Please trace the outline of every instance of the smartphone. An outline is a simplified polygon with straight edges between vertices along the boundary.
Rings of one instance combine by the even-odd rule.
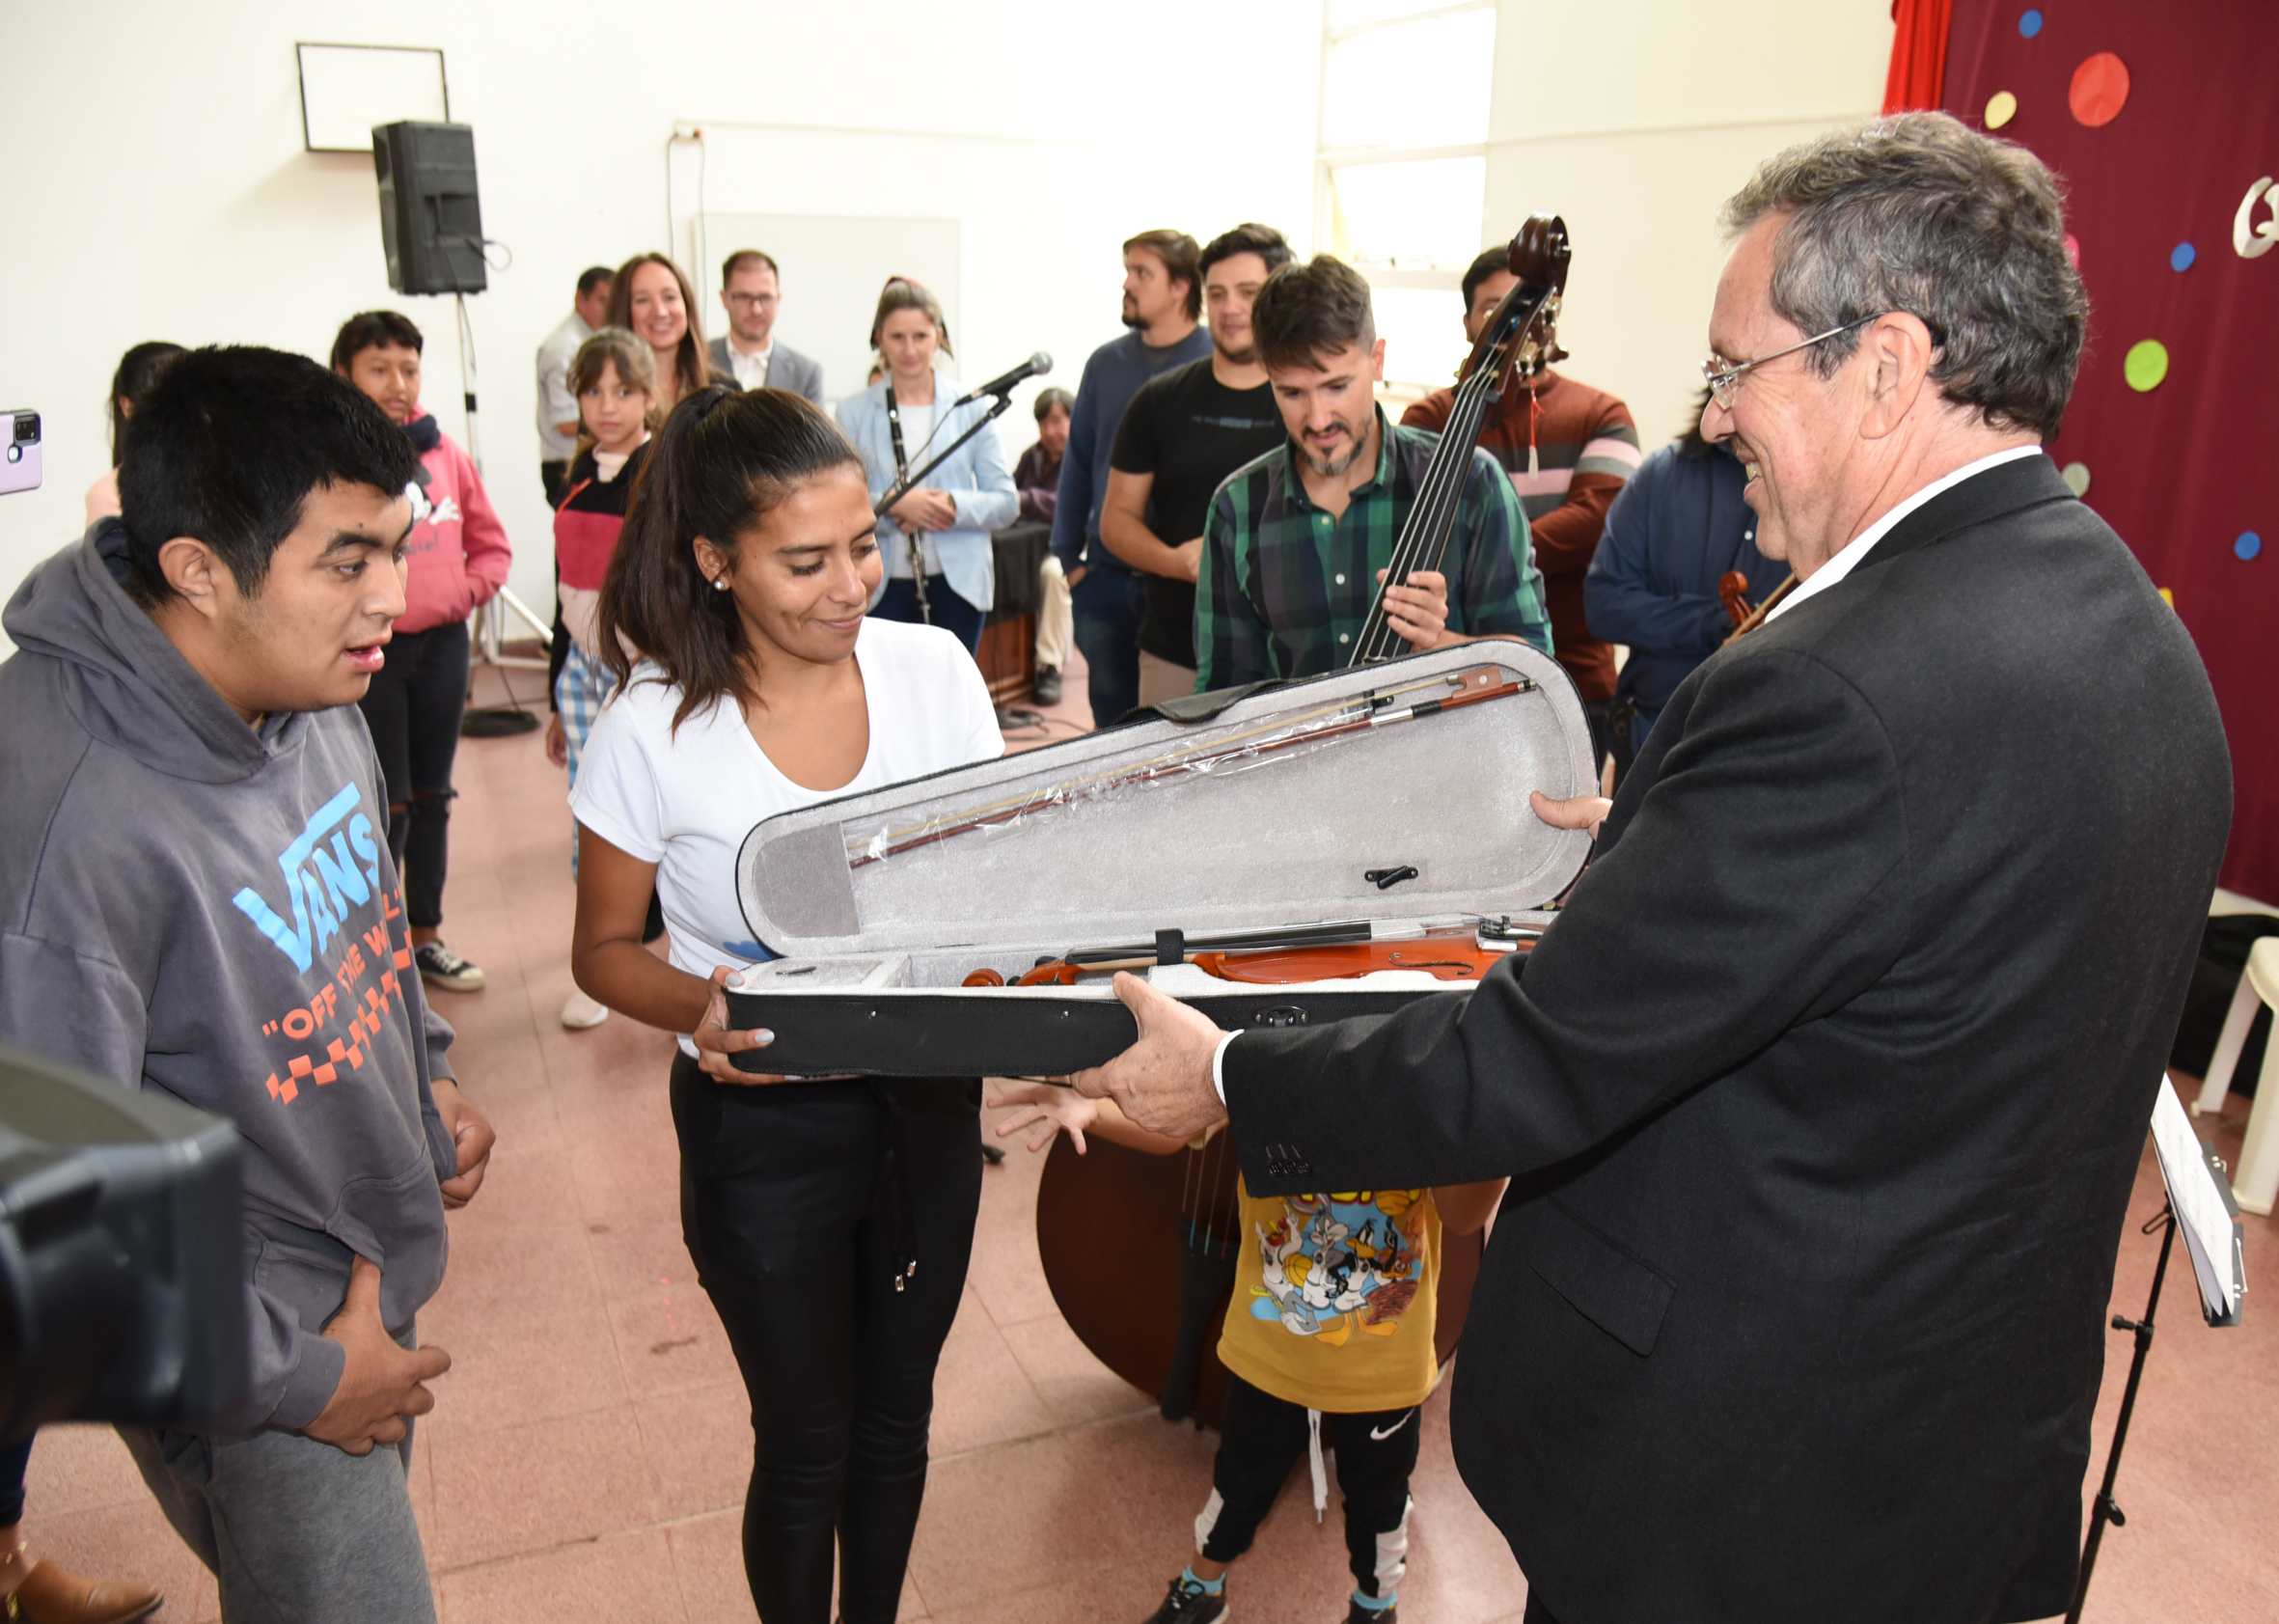
[[[16,409],[0,415],[6,422],[7,440],[4,452],[0,452],[0,494],[39,488],[42,479],[41,414],[34,410]]]

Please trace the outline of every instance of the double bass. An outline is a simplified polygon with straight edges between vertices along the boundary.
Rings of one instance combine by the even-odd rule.
[[[1036,1233],[1044,1273],[1057,1304],[1081,1341],[1117,1374],[1156,1398],[1166,1419],[1218,1425],[1227,1376],[1215,1352],[1231,1293],[1240,1233],[1236,1156],[1226,1133],[1215,1132],[1174,1156],[1150,1155],[1094,1138],[1081,1158],[1063,1135],[1052,1145],[1038,1189]],[[1394,544],[1384,585],[1402,585],[1415,570],[1438,570],[1451,537],[1486,412],[1507,387],[1560,357],[1554,330],[1571,257],[1566,228],[1556,216],[1533,215],[1511,240],[1506,264],[1518,281],[1490,316],[1459,372],[1450,417]],[[1400,936],[1348,929],[1348,940],[1311,940],[1302,926],[1274,942],[1199,943],[1176,959],[1229,980],[1288,983],[1356,977],[1386,969],[1420,970],[1449,981],[1478,979],[1504,954],[1532,948],[1529,932],[1485,947],[1489,932],[1470,926]],[[1436,1352],[1445,1363],[1461,1333],[1485,1242],[1479,1233],[1443,1239],[1436,1318]],[[1032,986],[1165,961],[1129,949],[1067,954],[1018,978]],[[1355,647],[1353,666],[1385,660],[1407,650],[1386,614],[1381,584]]]

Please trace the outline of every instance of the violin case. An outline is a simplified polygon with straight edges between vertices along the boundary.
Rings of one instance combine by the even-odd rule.
[[[1182,698],[1121,727],[776,814],[752,829],[737,856],[738,900],[755,938],[782,955],[731,976],[727,994],[731,1027],[772,1030],[773,1045],[737,1058],[747,1071],[790,1074],[1057,1076],[1106,1061],[1136,1041],[1136,1024],[1104,973],[1065,985],[1012,985],[1041,963],[1119,947],[1150,959],[1149,979],[1227,1029],[1295,1025],[1390,1011],[1416,998],[1476,986],[1412,968],[1264,985],[1222,979],[1182,959],[1214,938],[1332,923],[1397,936],[1436,927],[1501,927],[1504,939],[1538,933],[1588,857],[1590,835],[1544,825],[1528,805],[1531,789],[1557,799],[1597,792],[1588,724],[1579,696],[1557,662],[1522,642],[1490,639],[1297,681]],[[976,972],[992,972],[1004,985],[966,985]]]

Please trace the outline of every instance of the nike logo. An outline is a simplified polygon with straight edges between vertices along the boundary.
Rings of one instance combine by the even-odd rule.
[[[1387,1428],[1382,1429],[1372,1428],[1369,1435],[1372,1441],[1382,1441],[1390,1437],[1406,1426],[1417,1412],[1414,1409],[1404,1415],[1401,1420]]]

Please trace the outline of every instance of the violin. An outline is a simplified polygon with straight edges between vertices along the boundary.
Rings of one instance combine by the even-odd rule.
[[[1506,267],[1519,280],[1491,314],[1460,372],[1449,416],[1392,550],[1384,582],[1380,585],[1349,664],[1356,667],[1406,652],[1406,645],[1386,615],[1384,588],[1404,585],[1415,570],[1439,570],[1453,530],[1487,410],[1515,374],[1531,378],[1551,361],[1563,358],[1554,332],[1571,259],[1567,230],[1558,216],[1530,215],[1510,242]]]
[[[1349,978],[1387,970],[1422,971],[1445,981],[1477,980],[1509,952],[1526,953],[1534,944],[1533,934],[1517,934],[1509,947],[1482,948],[1475,925],[1432,928],[1412,936],[1300,941],[1248,950],[1210,949],[1182,954],[1177,962],[1191,964],[1216,978],[1247,984],[1283,984]],[[1155,968],[1164,961],[1153,954],[1122,953],[1074,953],[1042,962],[1010,983],[1019,987],[1077,985],[1081,977]],[[970,988],[1007,985],[1002,973],[984,967],[967,976],[962,984]]]
[[[1746,573],[1733,569],[1722,576],[1719,583],[1719,593],[1722,604],[1733,625],[1739,627],[1747,621],[1753,610],[1747,596],[1750,584]]]
[[[1735,628],[1724,641],[1729,643],[1758,628],[1771,612],[1798,584],[1793,571],[1759,604],[1752,608],[1745,595],[1749,583],[1745,573],[1736,570],[1727,572],[1721,579],[1719,588],[1721,600]]]

